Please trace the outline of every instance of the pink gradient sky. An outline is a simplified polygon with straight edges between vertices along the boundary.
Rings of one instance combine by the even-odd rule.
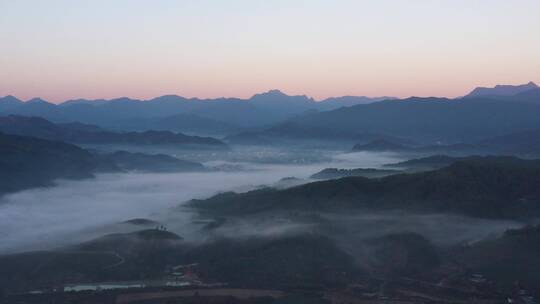
[[[493,86],[500,83],[517,84],[540,80],[540,0],[489,1],[474,0],[348,1],[291,0],[261,1],[254,0],[210,1],[136,1],[121,0],[71,1],[63,0],[41,1],[0,1],[0,96],[12,94],[24,100],[38,96],[54,102],[75,98],[112,98],[124,96],[146,99],[166,94],[176,94],[188,97],[249,97],[255,93],[277,88],[289,94],[305,94],[318,99],[340,95],[395,96],[461,96],[476,86]]]

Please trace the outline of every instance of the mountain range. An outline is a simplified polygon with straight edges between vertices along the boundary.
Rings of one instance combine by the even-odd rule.
[[[489,97],[480,97],[456,99],[411,97],[406,99],[382,101],[365,105],[359,105],[300,116],[257,132],[251,132],[250,136],[256,138],[260,141],[275,138],[303,139],[344,140],[360,143],[379,138],[412,139],[417,142],[427,144],[445,144],[471,142],[497,136],[534,129],[540,129],[540,99],[536,94],[540,89],[534,89],[533,92],[528,91],[515,95],[495,98]]]
[[[493,97],[494,96],[511,96],[527,92],[527,91],[536,90],[540,88],[532,81],[528,83],[521,85],[497,85],[493,88],[481,87],[476,88],[464,97],[477,97],[482,96],[484,97],[489,96]]]
[[[195,146],[199,148],[222,149],[228,148],[223,142],[214,138],[208,137],[191,136],[180,133],[175,133],[168,131],[121,132],[116,132],[105,130],[97,126],[79,123],[62,123],[56,124],[39,117],[29,117],[13,115],[0,117],[0,131],[9,134],[25,136],[29,136],[51,140],[82,144],[109,144],[132,145],[163,145],[181,147],[188,147]]]
[[[127,130],[139,130],[147,128],[180,131],[201,132],[207,134],[226,134],[239,128],[247,128],[268,126],[306,112],[313,111],[324,111],[357,104],[363,104],[393,98],[391,97],[378,97],[372,98],[361,96],[349,96],[326,99],[318,102],[311,98],[304,95],[290,96],[278,90],[271,90],[265,93],[257,94],[248,99],[230,98],[203,99],[195,98],[187,98],[175,95],[166,95],[148,100],[141,100],[126,98],[90,100],[84,99],[69,100],[57,105],[38,98],[24,102],[12,96],[0,97],[0,114],[13,114],[29,116],[39,116],[55,122],[66,122],[75,121],[103,126],[103,127]]]
[[[468,143],[444,144],[432,144],[428,145],[406,144],[386,139],[378,138],[369,142],[354,145],[352,151],[359,152],[363,151],[376,152],[396,152],[412,154],[422,154],[420,155],[447,153],[454,155],[487,154],[512,155],[519,155],[525,157],[536,157],[540,156],[540,129],[526,129],[528,130],[515,132],[505,135],[486,138],[478,141],[472,141]]]
[[[376,98],[345,96],[317,101],[305,95],[290,96],[278,90],[257,94],[248,99],[230,98],[205,99],[187,98],[175,95],[166,95],[149,100],[122,98],[107,100],[70,100],[57,105],[38,98],[23,102],[12,96],[0,97],[0,115],[11,115],[38,116],[56,123],[76,122],[96,125],[103,128],[125,131],[159,130],[197,134],[226,135],[231,142],[272,144],[277,139],[343,140],[358,143],[382,137],[395,140],[412,140],[426,144],[447,144],[469,142],[529,130],[540,129],[540,88],[531,82],[523,85],[499,85],[492,88],[476,88],[464,98],[453,99],[429,97],[412,97],[404,99],[385,97]]]

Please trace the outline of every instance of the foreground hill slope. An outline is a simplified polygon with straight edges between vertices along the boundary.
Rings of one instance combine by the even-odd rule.
[[[181,237],[171,232],[154,230],[145,230],[124,234],[111,234],[74,246],[51,251],[38,251],[7,255],[0,255],[0,266],[6,275],[0,277],[0,282],[4,288],[15,290],[28,290],[45,286],[54,286],[69,283],[132,280],[163,280],[166,269],[170,269],[172,265],[194,265],[199,278],[205,282],[213,283],[226,282],[229,286],[273,288],[318,288],[343,286],[360,273],[352,258],[337,247],[331,239],[315,235],[303,235],[258,239],[223,239],[195,244],[184,242]]]
[[[483,273],[490,279],[503,284],[507,286],[511,286],[518,282],[527,286],[537,293],[540,292],[540,259],[540,225],[535,226],[529,226],[519,229],[509,230],[502,236],[498,238],[481,241],[467,248],[462,248],[460,253],[458,254],[459,262],[468,267],[473,271]]]

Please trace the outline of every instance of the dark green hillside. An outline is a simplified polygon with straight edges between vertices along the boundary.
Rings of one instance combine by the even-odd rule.
[[[402,232],[404,233],[391,234],[369,240],[366,242],[371,251],[374,261],[372,266],[373,270],[386,276],[390,277],[407,276],[416,275],[439,266],[441,262],[441,258],[437,249],[431,242],[421,235],[413,233]]]
[[[331,239],[315,235],[300,235],[296,236],[266,239],[221,240],[196,248],[186,256],[192,261],[199,263],[204,276],[223,282],[227,282],[236,286],[284,288],[290,287],[307,288],[314,288],[342,286],[359,274],[358,269],[355,265],[352,258],[337,247]]]
[[[180,265],[195,264],[197,273],[204,282],[221,282],[233,287],[293,288],[316,288],[344,286],[353,279],[361,274],[351,257],[339,249],[333,241],[325,237],[313,235],[286,236],[271,238],[233,239],[222,239],[200,244],[186,244],[174,233],[158,230],[145,230],[127,234],[112,234],[72,247],[54,251],[21,253],[10,255],[0,256],[0,268],[3,274],[0,278],[1,287],[11,290],[27,290],[44,286],[53,286],[69,283],[126,280],[163,279],[171,266]]]
[[[413,169],[425,170],[426,169],[437,169],[445,167],[450,165],[460,160],[465,160],[466,158],[453,157],[444,155],[433,155],[427,157],[412,159],[405,161],[390,164],[386,164],[385,167],[387,167]]]
[[[123,234],[110,234],[79,245],[58,250],[31,252],[0,256],[0,268],[3,274],[0,278],[0,285],[14,289],[20,289],[25,290],[68,283],[161,278],[167,265],[175,264],[179,261],[184,248],[181,237],[171,232],[152,229]]]
[[[117,151],[109,154],[100,155],[102,160],[108,162],[113,163],[120,169],[126,171],[158,172],[169,172],[192,171],[200,171],[204,170],[204,166],[200,163],[182,160],[165,154],[154,154],[154,155],[139,153],[135,153],[124,151]]]
[[[39,251],[0,256],[0,266],[2,270],[2,275],[0,275],[0,284],[3,289],[14,292],[61,285],[70,282],[87,282],[99,279],[101,270],[111,265],[115,264],[120,261],[113,253],[107,252],[89,252],[55,251]]]
[[[521,229],[509,230],[502,237],[490,240],[485,240],[463,249],[459,256],[462,263],[470,268],[472,271],[482,273],[489,279],[502,283],[506,286],[513,286],[515,282],[519,282],[532,291],[540,293],[540,258],[540,226],[529,226]]]
[[[180,133],[175,133],[168,131],[154,131],[150,130],[142,132],[115,132],[102,129],[96,126],[77,123],[56,124],[39,117],[30,117],[11,115],[10,116],[0,117],[0,131],[9,134],[34,137],[80,144],[111,144],[134,145],[156,145],[183,146],[194,145],[211,148],[228,148],[225,144],[219,140],[209,137],[190,136]]]
[[[370,178],[377,178],[391,175],[400,173],[400,170],[388,170],[369,168],[343,169],[331,168],[326,168],[310,176],[310,178],[315,179],[332,179],[346,177],[356,176],[360,176]]]
[[[457,162],[448,167],[433,171],[410,174],[400,174],[377,179],[371,179],[360,177],[352,177],[312,183],[284,190],[262,189],[240,194],[229,193],[221,194],[206,200],[192,200],[191,205],[203,212],[236,215],[276,210],[304,210],[337,211],[356,209],[370,209],[381,210],[396,209],[431,212],[450,212],[479,217],[508,218],[534,217],[540,214],[540,162],[535,160],[525,160],[509,157],[477,157]]]
[[[10,192],[33,187],[45,186],[50,184],[55,179],[74,179],[91,177],[93,172],[101,167],[102,163],[96,160],[95,156],[87,151],[71,144],[28,137],[16,136],[8,135],[0,133],[0,193]]]
[[[405,151],[410,150],[410,147],[397,143],[396,143],[382,139],[377,139],[364,144],[357,144],[351,149],[354,151]]]
[[[93,177],[93,174],[98,172],[127,171],[164,172],[195,171],[204,170],[203,164],[182,160],[166,155],[150,155],[138,153],[132,153],[120,151],[108,154],[96,154],[71,144],[58,141],[48,140],[31,137],[11,135],[0,133],[0,194],[8,193],[30,188],[48,186],[52,185],[55,179],[79,179]]]

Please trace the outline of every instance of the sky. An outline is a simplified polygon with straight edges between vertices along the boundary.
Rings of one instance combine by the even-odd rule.
[[[327,0],[213,0],[155,0],[149,1],[127,0],[34,0],[0,0],[0,96],[14,95],[22,99],[41,97],[53,102],[77,98],[115,98],[124,96],[145,99],[167,94],[206,98],[223,97],[249,97],[256,93],[276,89],[295,95],[305,94],[320,99],[332,96],[353,95],[409,97],[414,96],[462,96],[477,86],[540,82],[540,0]]]

